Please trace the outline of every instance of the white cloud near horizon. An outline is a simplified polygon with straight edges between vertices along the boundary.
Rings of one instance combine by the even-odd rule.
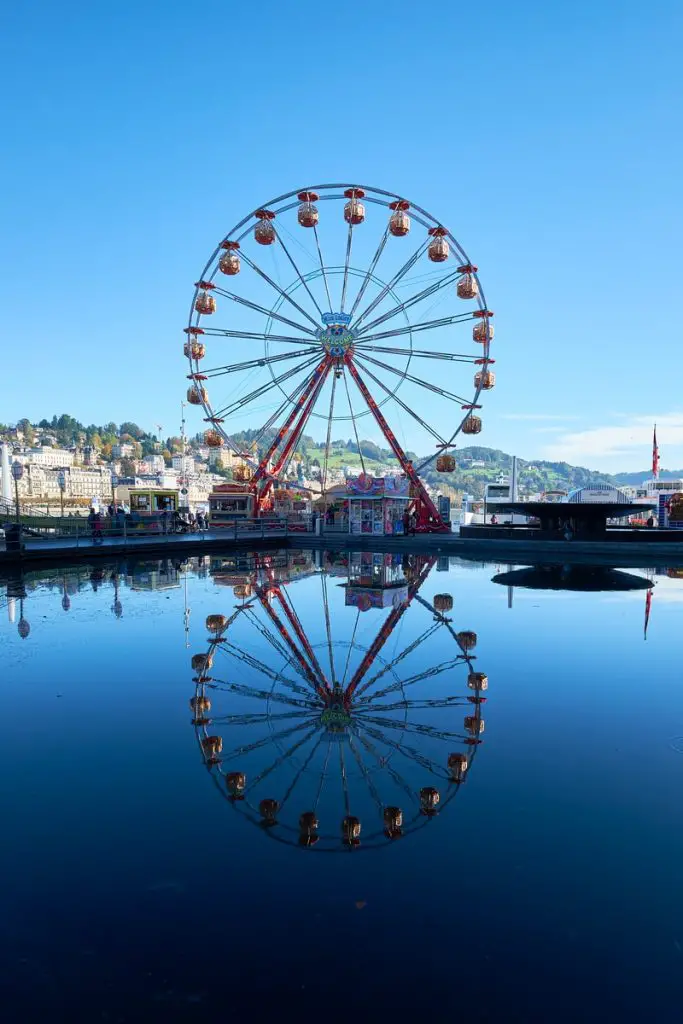
[[[683,463],[683,412],[671,412],[664,414],[637,415],[617,425],[603,425],[580,431],[566,433],[544,446],[542,457],[552,461],[561,461],[607,471],[638,471],[649,465],[651,460],[653,426],[656,421],[662,467],[680,468]]]

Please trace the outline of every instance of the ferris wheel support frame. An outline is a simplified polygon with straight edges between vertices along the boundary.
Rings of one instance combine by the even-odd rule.
[[[409,584],[407,600],[392,610],[380,630],[377,636],[366,653],[345,690],[344,699],[350,702],[359,684],[375,660],[403,615],[427,578],[436,561],[435,556],[429,556],[425,561],[416,579]]]
[[[401,447],[378,406],[361,377],[350,355],[347,353],[343,360],[389,445],[399,462],[404,473],[410,481],[415,493],[413,499],[417,516],[416,529],[422,532],[450,532],[450,528],[445,523],[412,464]]]

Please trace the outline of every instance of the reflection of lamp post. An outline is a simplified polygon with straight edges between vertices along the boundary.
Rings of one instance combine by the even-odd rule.
[[[23,610],[23,597],[20,600],[20,619],[17,628],[19,635],[22,639],[26,639],[30,632],[30,626],[28,622],[24,617]]]
[[[118,573],[115,573],[112,578],[114,589],[114,602],[112,606],[112,610],[116,618],[118,619],[122,616],[123,610],[121,601],[119,599],[119,591],[118,593],[119,584]]]
[[[17,527],[19,524],[19,509],[18,486],[19,480],[23,477],[24,469],[23,465],[17,460],[15,460],[12,465],[12,475],[14,480],[15,490],[15,516]]]
[[[57,476],[57,480],[60,492],[61,517],[64,518],[64,496],[66,481],[64,470],[61,468]]]

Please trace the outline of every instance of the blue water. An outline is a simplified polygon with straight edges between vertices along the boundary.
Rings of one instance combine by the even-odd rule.
[[[627,577],[598,573],[586,591],[587,573],[536,572],[531,588],[491,582],[508,566],[390,557],[289,552],[80,567],[26,572],[0,586],[2,841],[1,985],[4,1021],[167,1021],[280,1019],[466,1021],[680,1021],[683,1011],[683,687],[681,683],[683,580],[663,570],[625,570]],[[465,782],[449,780],[448,756],[465,755]],[[231,620],[214,633],[205,628],[209,614]],[[204,671],[191,667],[191,656],[213,654]],[[400,809],[403,824],[383,820],[386,806]],[[274,823],[262,813],[261,800],[275,800]],[[303,829],[299,818],[309,811],[319,827]],[[210,709],[189,708],[196,697],[211,701]],[[17,632],[20,619],[31,626],[25,639]],[[647,588],[653,583],[646,637]]]

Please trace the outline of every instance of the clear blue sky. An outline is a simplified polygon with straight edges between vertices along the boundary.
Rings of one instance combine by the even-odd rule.
[[[648,464],[651,421],[657,415],[664,465],[683,465],[683,411],[679,285],[681,273],[681,6],[675,2],[567,3],[369,3],[332,9],[294,2],[168,4],[36,2],[8,7],[3,19],[2,61],[5,157],[0,172],[4,245],[0,252],[4,318],[0,421],[68,412],[87,422],[130,419],[176,432],[186,370],[178,344],[198,270],[226,228],[259,203],[308,181],[360,180],[404,194],[442,216],[479,265],[489,304],[496,312],[497,389],[485,397],[483,443],[530,457],[561,457],[600,469],[642,468]],[[202,427],[195,412],[189,428]]]

